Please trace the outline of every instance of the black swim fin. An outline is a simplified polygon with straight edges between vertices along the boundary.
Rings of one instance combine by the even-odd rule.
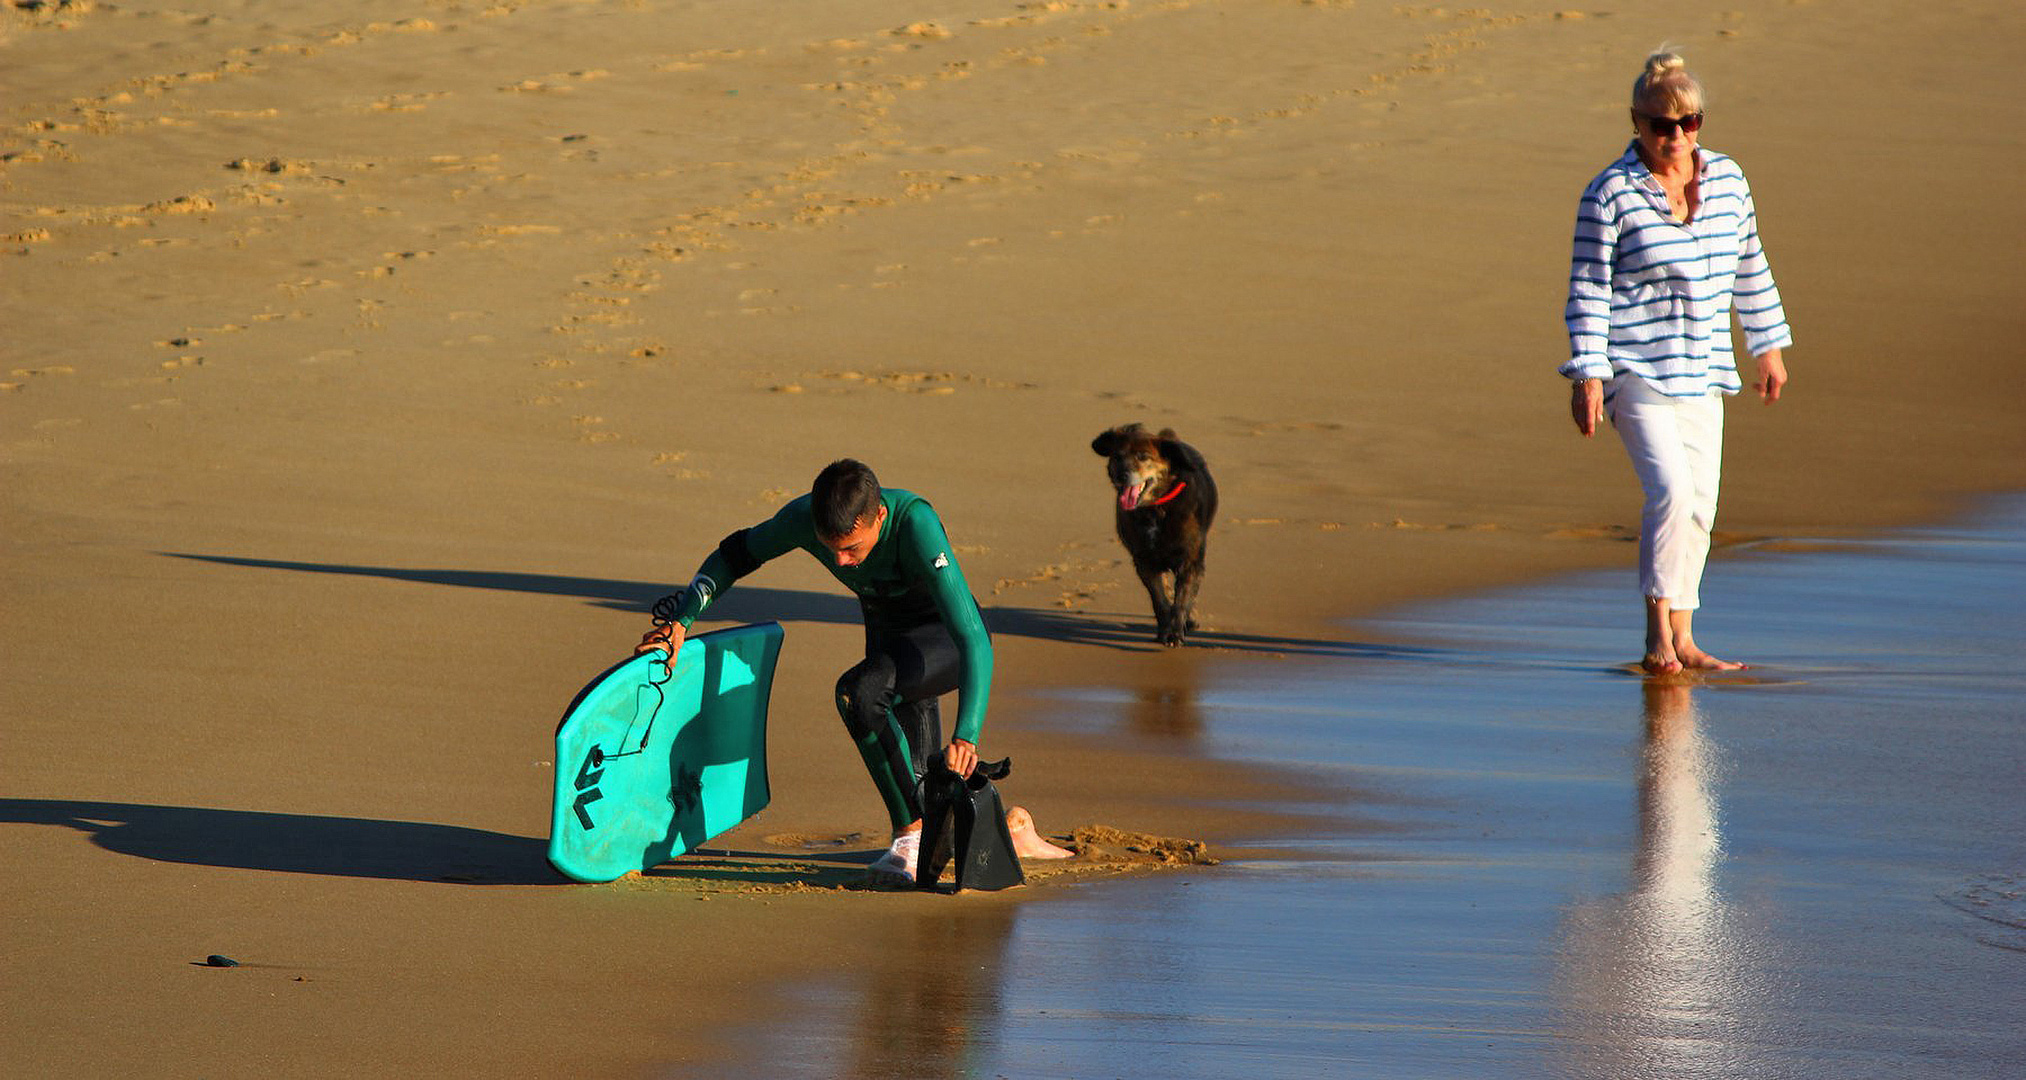
[[[924,826],[915,880],[919,889],[936,890],[944,868],[955,862],[955,889],[999,890],[1024,884],[1024,873],[1014,849],[1002,801],[993,783],[1010,774],[1010,759],[979,763],[968,779],[955,775],[938,755],[923,782]]]

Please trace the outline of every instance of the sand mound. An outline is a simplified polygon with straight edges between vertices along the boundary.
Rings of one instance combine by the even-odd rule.
[[[1199,840],[1162,837],[1144,833],[1131,832],[1104,825],[1090,825],[1077,828],[1059,842],[1077,854],[1078,858],[1101,863],[1149,863],[1174,866],[1187,865],[1215,865],[1220,861],[1209,853],[1207,844]]]

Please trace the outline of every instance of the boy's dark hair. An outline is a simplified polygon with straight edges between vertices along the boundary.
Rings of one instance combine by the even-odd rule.
[[[835,461],[820,472],[813,483],[811,503],[815,527],[820,537],[834,539],[848,535],[861,522],[876,517],[881,501],[881,487],[872,470],[860,461],[846,458]]]

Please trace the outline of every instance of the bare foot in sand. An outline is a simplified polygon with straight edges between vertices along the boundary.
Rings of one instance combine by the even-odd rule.
[[[1054,844],[1041,835],[1035,827],[1031,814],[1023,807],[1015,806],[1007,812],[1007,822],[1016,854],[1024,858],[1047,859],[1060,859],[1072,857],[1074,853]]]
[[[1676,657],[1649,651],[1641,661],[1641,668],[1649,675],[1664,675],[1677,674],[1683,670],[1683,664]]]
[[[1687,649],[1677,649],[1681,668],[1692,670],[1719,671],[1744,670],[1750,665],[1738,662],[1725,661],[1699,649],[1691,647]]]
[[[1650,675],[1669,675],[1682,671],[1682,664],[1676,653],[1669,601],[1665,598],[1649,597],[1645,600],[1646,627],[1645,653],[1640,666]]]
[[[1747,664],[1722,660],[1701,649],[1695,642],[1692,635],[1693,611],[1674,610],[1667,613],[1672,652],[1683,669],[1705,671],[1725,671],[1746,669]]]

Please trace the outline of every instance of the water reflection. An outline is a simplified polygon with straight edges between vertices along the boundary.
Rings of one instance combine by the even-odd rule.
[[[1128,710],[1128,723],[1131,729],[1139,734],[1157,738],[1190,741],[1198,739],[1203,733],[1203,720],[1197,698],[1197,690],[1192,677],[1187,685],[1140,686],[1135,691],[1135,697]]]
[[[1562,928],[1555,985],[1575,1074],[1626,1080],[1648,1077],[1709,1078],[1753,1075],[1747,1028],[1757,1004],[1748,948],[1716,880],[1723,856],[1721,820],[1713,786],[1715,753],[1704,736],[1690,684],[1649,682],[1644,687],[1644,741],[1638,785],[1638,830],[1630,891],[1574,907]]]
[[[932,1080],[970,1077],[998,1054],[1005,1009],[1003,997],[1007,947],[1013,931],[1018,906],[998,899],[966,896],[951,902],[949,909],[896,920],[883,930],[893,953],[919,958],[909,965],[880,964],[814,993],[823,999],[797,1010],[812,1014],[806,1023],[770,1030],[765,1049],[764,1073],[777,1077],[813,1077],[884,1080],[901,1075]]]

